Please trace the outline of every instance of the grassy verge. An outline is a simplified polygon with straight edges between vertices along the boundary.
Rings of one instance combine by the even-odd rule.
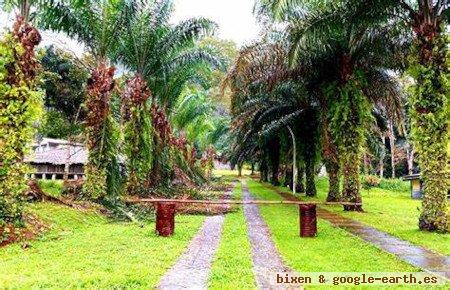
[[[56,197],[60,196],[63,188],[63,182],[59,180],[54,180],[56,181],[50,180],[39,180],[38,183],[42,190],[46,193],[52,196]]]
[[[252,267],[251,247],[248,239],[245,218],[243,212],[242,207],[238,207],[236,211],[226,215],[224,225],[221,242],[212,267],[209,283],[209,289],[256,289]],[[241,185],[239,182],[232,192],[235,199],[242,199],[242,192]]]
[[[418,218],[420,213],[421,201],[411,199],[409,190],[397,191],[388,190],[377,188],[373,188],[369,190],[363,189],[362,192],[364,213],[352,212],[344,212],[341,207],[331,206],[324,207],[329,210],[359,221],[363,223],[388,233],[417,245],[423,246],[430,249],[445,255],[450,255],[450,234],[442,234],[425,232],[418,229]],[[328,190],[328,180],[325,178],[318,178],[317,183],[318,195],[316,199],[325,201]]]
[[[25,251],[17,244],[0,249],[0,289],[7,288],[27,289],[32,288],[130,288],[150,288],[156,286],[160,278],[171,266],[182,253],[189,242],[198,230],[204,218],[200,216],[177,216],[176,227],[176,234],[170,238],[162,238],[154,235],[154,223],[149,223],[143,228],[127,223],[112,223],[104,217],[95,213],[83,213],[69,208],[47,203],[39,203],[31,206],[30,210],[51,225],[51,229],[41,239],[31,242],[31,247]]]
[[[298,208],[290,205],[278,206],[260,206],[261,213],[268,225],[272,233],[273,238],[277,247],[289,266],[298,271],[307,272],[400,272],[418,271],[417,269],[399,260],[394,256],[384,252],[341,229],[332,227],[329,223],[323,220],[319,219],[318,224],[318,236],[315,238],[300,238],[298,232]],[[252,181],[248,181],[249,188],[252,194],[258,198],[268,200],[280,200],[281,197],[258,182]]]

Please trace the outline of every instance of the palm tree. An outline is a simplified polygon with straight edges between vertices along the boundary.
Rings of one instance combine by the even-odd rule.
[[[442,182],[448,179],[447,165],[448,161],[447,149],[448,135],[448,118],[447,107],[449,87],[447,79],[448,73],[448,37],[445,31],[445,26],[448,22],[450,17],[450,0],[373,0],[369,1],[361,0],[351,0],[349,1],[340,1],[334,11],[345,17],[352,18],[352,23],[358,26],[372,27],[381,23],[388,23],[393,26],[397,22],[410,28],[408,36],[414,35],[414,43],[411,55],[410,71],[416,82],[413,96],[411,113],[413,137],[416,149],[419,155],[419,164],[424,185],[424,197],[421,215],[419,219],[419,228],[423,230],[445,232],[447,231],[447,200],[448,182]],[[277,0],[262,1],[280,11],[284,11],[306,1],[296,0],[287,1]]]
[[[365,130],[370,122],[371,116],[371,103],[376,103],[382,101],[390,101],[391,95],[384,93],[390,91],[376,86],[376,84],[384,83],[391,78],[382,68],[387,66],[395,67],[393,56],[400,44],[392,41],[397,39],[387,37],[388,28],[381,26],[375,27],[359,26],[354,23],[351,18],[344,18],[333,2],[315,7],[297,6],[291,6],[291,12],[284,11],[284,17],[288,26],[287,31],[290,43],[290,60],[293,66],[297,66],[304,63],[309,64],[311,68],[326,66],[324,70],[318,69],[320,82],[325,89],[322,93],[326,97],[329,108],[329,118],[331,131],[334,141],[340,152],[344,182],[343,197],[345,201],[356,202],[361,202],[359,172],[362,149],[364,142]],[[361,206],[346,206],[345,210],[362,210]],[[292,5],[295,1],[287,1]],[[396,33],[392,29],[388,33]]]
[[[11,30],[5,33],[0,40],[1,59],[0,70],[0,101],[1,105],[0,116],[0,158],[1,162],[0,187],[0,227],[8,239],[9,232],[2,229],[8,224],[15,226],[22,224],[23,194],[26,189],[26,175],[28,170],[24,162],[27,147],[32,143],[36,128],[32,125],[38,121],[42,108],[42,94],[39,88],[39,63],[34,50],[41,40],[40,33],[23,17],[24,11],[18,16]]]
[[[369,23],[395,21],[403,23],[410,28],[409,35],[415,37],[411,52],[409,73],[415,78],[415,83],[410,112],[412,122],[411,126],[414,144],[419,157],[418,161],[424,186],[424,197],[422,207],[422,212],[419,219],[419,228],[423,230],[444,232],[448,231],[447,201],[448,183],[448,158],[447,149],[449,136],[448,123],[448,105],[449,83],[448,47],[449,39],[445,30],[450,18],[450,0],[422,0],[408,1],[404,0],[396,1],[381,0],[367,1],[352,0],[347,2],[342,11],[349,9],[346,13],[357,15],[356,19],[362,23]]]
[[[216,26],[213,22],[203,18],[186,20],[174,26],[168,22],[173,11],[173,1],[134,0],[125,5],[124,14],[127,20],[122,27],[112,57],[135,74],[127,83],[127,87],[125,91],[128,95],[124,96],[125,104],[132,107],[126,119],[128,169],[129,173],[129,183],[131,191],[140,184],[149,187],[142,183],[146,179],[155,179],[156,172],[160,172],[161,166],[164,162],[158,158],[162,155],[155,152],[171,146],[170,142],[163,143],[159,142],[167,139],[154,137],[159,133],[160,126],[151,127],[151,122],[155,122],[156,115],[152,116],[149,108],[159,111],[169,119],[172,111],[178,102],[181,94],[187,83],[203,83],[202,72],[216,66],[221,66],[221,60],[210,50],[197,47],[196,41],[212,33]],[[129,102],[132,98],[139,102]],[[151,173],[152,168],[156,171]]]
[[[38,22],[43,28],[65,32],[68,36],[79,40],[91,54],[95,61],[95,66],[92,70],[87,86],[87,100],[85,105],[87,110],[86,125],[87,145],[89,153],[88,163],[86,167],[86,175],[87,179],[83,189],[93,198],[100,198],[106,195],[117,195],[119,191],[118,180],[119,171],[117,157],[117,149],[118,135],[116,122],[111,114],[111,101],[116,85],[114,79],[115,69],[109,58],[116,44],[116,40],[125,19],[124,14],[125,1],[102,0],[90,1],[56,1],[45,1],[40,10]]]
[[[278,44],[260,43],[242,50],[237,60],[227,76],[226,85],[230,86],[233,92],[232,105],[232,112],[234,116],[234,129],[243,131],[244,138],[237,141],[255,143],[254,139],[262,139],[257,144],[261,146],[260,151],[260,169],[264,181],[266,165],[270,165],[271,177],[271,182],[277,184],[280,142],[291,144],[292,140],[287,130],[290,127],[299,146],[299,151],[308,165],[313,165],[315,160],[317,146],[313,139],[308,140],[308,136],[314,131],[314,127],[309,128],[304,124],[314,124],[314,110],[302,84],[293,80],[292,76],[298,76],[298,71],[287,68],[286,49]],[[313,169],[307,171],[308,190],[306,194],[315,195],[314,174]],[[286,154],[294,154],[293,150],[287,150]],[[300,115],[304,115],[305,122],[300,119]],[[257,138],[263,133],[264,138]],[[278,134],[284,132],[288,134]]]
[[[214,22],[204,18],[196,18],[185,20],[176,25],[172,25],[169,21],[173,11],[173,3],[169,0],[158,1],[150,0],[133,0],[127,7],[125,16],[127,20],[124,24],[117,41],[113,56],[129,69],[139,74],[144,78],[152,92],[153,101],[169,112],[177,102],[181,92],[188,82],[204,85],[205,80],[202,76],[202,72],[207,71],[213,67],[223,67],[222,59],[213,51],[207,47],[203,48],[197,45],[198,41],[214,32],[217,26]]]

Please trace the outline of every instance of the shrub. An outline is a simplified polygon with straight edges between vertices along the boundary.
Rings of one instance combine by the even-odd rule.
[[[405,181],[404,181],[401,179],[382,179],[378,187],[382,189],[394,191],[399,192],[407,192],[411,189],[410,188],[409,182]]]
[[[362,184],[363,186],[363,188],[368,189],[375,187],[379,187],[380,183],[381,182],[379,177],[372,175],[366,175],[368,176],[364,176]]]

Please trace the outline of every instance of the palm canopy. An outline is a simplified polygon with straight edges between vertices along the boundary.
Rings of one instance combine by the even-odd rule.
[[[116,45],[116,40],[120,31],[120,27],[122,27],[126,20],[124,16],[124,9],[126,2],[125,0],[70,0],[66,1],[60,0],[45,1],[41,8],[38,21],[39,25],[45,29],[50,29],[67,33],[69,37],[76,39],[85,45],[85,46],[93,56],[99,60],[105,60]]]
[[[364,93],[373,104],[379,107],[383,107],[392,117],[398,120],[401,118],[401,90],[395,75],[392,70],[403,68],[406,62],[404,54],[404,50],[408,49],[411,39],[403,35],[405,27],[397,23],[383,23],[375,25],[356,21],[358,16],[348,12],[341,11],[342,4],[335,1],[327,4],[323,1],[317,1],[316,4],[320,2],[320,8],[301,7],[296,10],[302,13],[295,13],[295,17],[288,17],[283,21],[286,25],[285,34],[288,42],[289,62],[292,69],[299,73],[308,85],[308,89],[312,92],[316,92],[319,102],[323,101],[320,91],[326,83],[339,82],[345,81],[353,73],[358,70],[364,72],[365,80]],[[288,4],[293,6],[294,2]]]
[[[215,23],[205,18],[188,19],[174,26],[168,22],[173,11],[173,4],[171,0],[156,1],[150,0],[133,0],[126,5],[125,12],[126,23],[122,27],[112,58],[123,64],[129,69],[143,76],[159,103],[169,111],[176,105],[178,97],[181,93],[186,83],[190,82],[203,85],[207,82],[202,73],[212,68],[223,66],[223,60],[209,47],[200,48],[196,42],[202,38],[212,34],[217,27]]]
[[[315,0],[261,0],[257,2],[257,11],[262,12],[269,13],[279,19],[285,19],[291,17],[295,17],[294,11],[299,11],[297,7],[313,7],[319,9],[334,2],[336,12],[343,16],[347,16],[351,15],[354,23],[359,25],[363,23],[367,26],[375,23],[386,22],[389,20],[400,20],[409,26],[414,27],[415,32],[417,33],[428,25],[438,27],[441,23],[450,21],[450,0],[444,0],[355,0],[337,1]]]

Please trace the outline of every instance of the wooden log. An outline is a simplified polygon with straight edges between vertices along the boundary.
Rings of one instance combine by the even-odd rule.
[[[162,202],[158,202],[156,208],[157,208],[156,215],[156,233],[161,236],[166,237],[173,235],[175,226],[175,214],[176,204],[174,203]]]
[[[299,205],[300,223],[300,236],[303,237],[315,237],[317,234],[317,224],[316,205],[314,204],[305,205],[307,204],[301,204],[303,205]]]
[[[260,204],[264,205],[279,204],[309,205],[362,205],[361,203],[343,202],[324,202],[302,201],[298,201],[284,200],[280,201],[264,200],[253,200],[249,201],[237,200],[192,200],[182,199],[184,200],[178,199],[147,199],[126,199],[125,202],[130,203],[181,203],[204,204]]]

